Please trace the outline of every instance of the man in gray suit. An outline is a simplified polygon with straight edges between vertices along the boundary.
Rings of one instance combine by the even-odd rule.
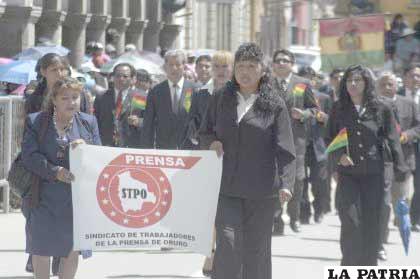
[[[192,96],[196,89],[195,85],[184,78],[184,67],[186,62],[186,58],[184,52],[180,50],[171,50],[166,53],[164,58],[165,62],[164,66],[168,79],[158,84],[152,89],[148,95],[141,138],[141,146],[145,148],[170,149],[198,149],[198,143],[189,138],[190,122],[189,112],[191,108]]]
[[[397,95],[397,81],[395,75],[389,72],[382,73],[377,83],[377,88],[378,94],[382,96],[391,103],[398,122],[397,130],[400,132],[400,140],[405,159],[407,164],[411,170],[406,177],[400,177],[394,174],[393,178],[391,178],[392,183],[386,187],[384,202],[384,207],[381,218],[381,247],[377,257],[382,260],[387,260],[386,252],[383,244],[386,242],[388,231],[388,223],[390,215],[391,205],[395,207],[399,199],[409,200],[409,195],[410,185],[412,182],[412,172],[416,170],[415,147],[414,142],[420,138],[420,116],[418,112],[418,107],[412,99],[408,97]]]
[[[273,65],[274,77],[273,86],[279,93],[285,102],[291,117],[292,128],[296,150],[296,177],[293,189],[293,196],[288,204],[287,211],[290,217],[290,227],[295,232],[300,232],[300,228],[298,222],[300,214],[300,205],[304,183],[305,175],[304,169],[305,167],[306,136],[306,123],[315,116],[317,105],[309,81],[294,74],[292,70],[295,60],[294,54],[286,49],[281,49],[276,51],[273,56]],[[279,210],[274,221],[274,231],[283,235],[283,222],[281,218],[281,210]]]

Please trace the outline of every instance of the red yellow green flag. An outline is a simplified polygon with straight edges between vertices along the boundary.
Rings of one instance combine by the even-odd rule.
[[[329,145],[326,150],[326,153],[330,153],[340,148],[349,146],[348,145],[348,135],[347,130],[346,128],[342,128],[332,142]]]
[[[294,86],[293,91],[292,91],[294,96],[299,97],[303,96],[306,89],[307,85],[303,83],[299,83]]]
[[[367,16],[354,16],[346,18],[324,19],[320,20],[320,45],[321,51],[322,71],[329,72],[336,67],[346,67],[353,64],[360,64],[371,67],[383,66],[384,62],[384,40],[385,20],[383,15],[371,15]]]
[[[146,96],[136,95],[135,94],[132,98],[132,104],[131,102],[132,109],[136,109],[145,110],[147,101]]]

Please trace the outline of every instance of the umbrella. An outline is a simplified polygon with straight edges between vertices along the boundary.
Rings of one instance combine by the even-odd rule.
[[[13,59],[0,57],[0,65],[7,64],[13,61]]]
[[[396,215],[398,216],[399,222],[399,227],[400,235],[402,239],[406,255],[408,255],[411,226],[409,214],[409,208],[407,203],[404,199],[400,199],[397,204],[396,211]]]
[[[128,63],[132,65],[136,70],[141,69],[142,69],[146,70],[149,74],[154,75],[165,75],[165,74],[162,68],[158,65],[153,62],[150,61],[140,57],[137,55],[133,55],[129,53],[128,53],[110,61],[102,66],[101,69],[100,69],[102,73],[108,73],[112,72],[115,66],[121,63]]]
[[[158,65],[162,65],[164,64],[164,60],[159,54],[152,52],[143,50],[138,52],[139,57],[143,58],[147,60],[149,60],[153,62]]]
[[[69,49],[59,45],[54,45],[50,46],[36,46],[26,49],[20,53],[15,56],[14,58],[20,60],[37,60],[44,56],[44,55],[49,53],[53,53],[57,54],[61,56],[65,56],[70,52]]]
[[[0,65],[0,81],[12,83],[25,85],[29,84],[32,80],[36,80],[37,74],[35,71],[35,67],[38,61],[30,60],[17,60],[19,61],[14,61],[8,64]]]

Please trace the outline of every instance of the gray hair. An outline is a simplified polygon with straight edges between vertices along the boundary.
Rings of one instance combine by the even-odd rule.
[[[385,72],[381,72],[377,80],[378,80],[378,82],[383,79],[385,78],[392,79],[395,81],[397,81],[397,79],[396,75],[392,72],[388,71],[383,71]]]
[[[182,50],[179,49],[175,50],[170,50],[165,53],[164,57],[165,65],[168,61],[168,59],[174,57],[178,59],[183,63],[181,64],[185,64],[186,62],[187,61],[185,52]]]

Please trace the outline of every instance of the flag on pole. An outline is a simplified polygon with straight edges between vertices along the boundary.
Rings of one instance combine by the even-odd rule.
[[[329,145],[326,150],[326,153],[330,153],[340,148],[344,147],[348,147],[348,135],[347,130],[346,128],[342,128],[332,142]]]
[[[371,67],[380,67],[384,65],[384,40],[385,20],[383,15],[372,15],[368,16],[354,16],[346,18],[324,19],[320,20],[320,45],[321,51],[322,71],[329,72],[336,67],[346,67],[352,64],[360,64]]]

